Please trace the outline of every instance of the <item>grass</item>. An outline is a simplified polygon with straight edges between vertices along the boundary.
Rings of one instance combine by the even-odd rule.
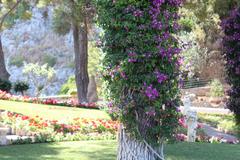
[[[169,145],[167,146],[166,151],[167,156],[167,160],[238,160],[240,159],[240,155],[239,148],[240,150],[240,145],[219,144],[202,143],[177,143],[179,144]]]
[[[67,142],[48,144],[19,145],[3,147],[0,148],[0,159],[3,160],[65,160],[116,160],[117,145],[116,141],[82,141],[80,142]],[[166,160],[238,160],[240,156],[240,145],[216,144],[194,143],[179,143],[175,144],[167,145],[166,150]]]
[[[234,122],[234,116],[232,115],[226,115],[210,114],[200,114],[199,112],[198,117],[199,121],[203,123],[206,123],[212,126],[213,127],[217,128],[219,124],[223,121]]]
[[[116,155],[116,142],[114,141],[83,141],[79,142],[67,142],[48,144],[42,144],[22,145],[18,145],[5,147],[1,147],[0,150],[0,159],[3,160],[111,160],[115,159]]]
[[[13,112],[20,113],[27,116],[34,117],[38,115],[44,119],[53,120],[60,120],[62,121],[71,119],[76,118],[81,118],[100,119],[109,119],[109,116],[103,111],[98,110],[94,109],[87,109],[77,108],[58,106],[47,105],[17,102],[1,100],[0,101],[0,110],[4,110]]]

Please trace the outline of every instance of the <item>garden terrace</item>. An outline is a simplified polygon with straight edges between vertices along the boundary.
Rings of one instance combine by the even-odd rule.
[[[92,109],[74,108],[70,107],[56,106],[50,105],[36,104],[20,102],[8,101],[4,100],[0,100],[0,110],[4,110],[22,114],[28,116],[33,117],[38,116],[48,120],[65,120],[77,118],[99,119],[109,119],[109,116],[104,111]]]

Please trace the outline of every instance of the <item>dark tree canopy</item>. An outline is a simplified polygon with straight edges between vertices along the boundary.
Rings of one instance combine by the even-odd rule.
[[[240,51],[240,8],[236,9],[234,9],[231,13],[229,17],[224,20],[223,19],[222,25],[225,35],[223,43],[224,45],[224,56],[227,62],[226,64],[227,74],[227,80],[230,85],[231,85],[231,89],[229,93],[230,98],[227,105],[229,109],[235,113],[236,119],[238,124],[240,125]]]

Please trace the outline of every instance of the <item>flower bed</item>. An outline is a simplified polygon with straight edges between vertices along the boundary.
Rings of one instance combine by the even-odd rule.
[[[72,98],[73,99],[67,100],[58,100],[51,98],[43,100],[40,99],[27,96],[21,96],[13,95],[4,91],[1,91],[0,89],[0,100],[5,100],[21,102],[33,103],[42,104],[51,105],[55,105],[71,107],[86,108],[97,109],[101,108],[95,103],[91,103],[79,104],[77,100]]]
[[[44,142],[67,141],[87,140],[112,139],[116,139],[116,133],[118,129],[118,122],[109,120],[100,120],[102,119],[97,120],[85,119],[76,118],[68,122],[62,122],[55,120],[44,120],[38,116],[34,117],[30,117],[6,111],[1,113],[0,118],[0,123],[10,128],[10,134],[21,136],[28,136],[32,138],[31,143],[36,142]],[[22,142],[20,138],[16,143],[25,143],[29,142],[29,138],[26,142]]]

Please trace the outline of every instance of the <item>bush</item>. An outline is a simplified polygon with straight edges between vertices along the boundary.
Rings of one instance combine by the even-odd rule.
[[[27,91],[29,88],[29,84],[25,82],[16,82],[14,85],[14,91],[18,93],[19,92],[23,95],[24,95],[24,91]]]
[[[54,67],[57,61],[56,57],[55,57],[51,55],[46,54],[46,55],[43,56],[43,64],[48,64],[48,66],[53,67]]]
[[[68,81],[64,84],[62,86],[60,92],[60,94],[72,94],[70,92],[74,90],[77,90],[76,85],[75,78],[76,77],[73,76],[69,77]]]
[[[231,12],[230,16],[224,20],[223,19],[222,26],[224,30],[225,36],[223,40],[224,50],[223,55],[226,61],[227,80],[230,86],[232,87],[230,91],[229,90],[229,95],[230,97],[228,101],[227,106],[235,115],[236,121],[240,128],[240,97],[240,74],[239,55],[240,42],[239,44],[240,39],[239,34],[240,36],[240,20],[239,22],[240,16],[240,8],[237,8]]]
[[[210,93],[211,97],[220,97],[224,96],[224,88],[222,84],[218,79],[214,79],[210,84]]]
[[[11,90],[12,85],[10,81],[0,79],[0,90],[8,92]]]
[[[54,69],[53,68],[48,66],[48,64],[40,65],[37,63],[35,64],[31,63],[29,64],[25,64],[23,71],[23,74],[27,76],[29,82],[31,82],[35,88],[35,91],[36,97],[39,97],[44,89],[45,89],[52,84],[55,80],[56,73]]]
[[[13,57],[12,56],[9,62],[10,67],[11,66],[15,66],[19,67],[23,66],[25,58],[24,60],[24,57],[21,55],[17,55]]]

